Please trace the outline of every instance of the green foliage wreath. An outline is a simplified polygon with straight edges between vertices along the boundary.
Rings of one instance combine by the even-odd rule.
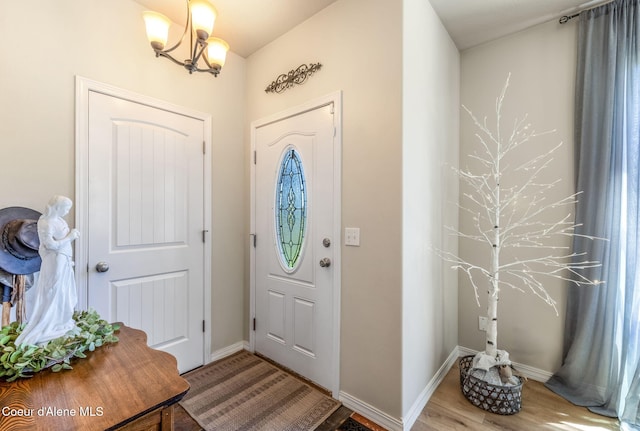
[[[65,369],[72,369],[70,362],[72,358],[86,358],[85,351],[92,351],[107,343],[115,343],[119,338],[113,334],[120,328],[118,324],[110,324],[100,318],[96,310],[76,311],[73,316],[77,326],[69,335],[52,340],[42,346],[34,345],[15,345],[15,341],[26,325],[19,325],[16,321],[0,329],[0,378],[10,382],[20,378],[29,377],[33,374],[49,367],[55,372]]]

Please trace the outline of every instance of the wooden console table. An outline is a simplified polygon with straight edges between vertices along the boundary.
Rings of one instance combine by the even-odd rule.
[[[28,379],[20,379],[12,383],[0,382],[0,430],[6,431],[21,430],[129,430],[173,430],[173,405],[185,395],[189,388],[188,382],[179,376],[176,359],[170,354],[149,348],[146,342],[145,332],[122,326],[117,334],[119,342],[103,346],[87,354],[87,359],[72,359],[73,370],[54,372],[45,370]]]

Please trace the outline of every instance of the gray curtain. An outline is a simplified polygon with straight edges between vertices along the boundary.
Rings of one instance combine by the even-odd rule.
[[[639,201],[640,109],[640,67],[639,58],[640,0],[617,0],[603,6],[583,12],[579,16],[575,127],[577,175],[577,190],[583,191],[576,209],[576,220],[581,226],[576,233],[608,239],[604,241],[574,237],[574,252],[586,252],[589,259],[599,261],[601,266],[589,269],[585,275],[594,280],[604,280],[603,284],[592,287],[569,286],[567,302],[563,367],[546,383],[549,388],[576,404],[586,406],[597,413],[620,418],[623,429],[640,430],[640,272],[636,269],[640,263]]]

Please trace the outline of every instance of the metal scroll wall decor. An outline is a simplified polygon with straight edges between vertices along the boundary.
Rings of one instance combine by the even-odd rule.
[[[267,93],[271,92],[280,93],[296,84],[301,84],[305,82],[307,78],[320,69],[322,65],[319,63],[312,63],[308,65],[303,64],[296,69],[290,71],[286,74],[279,75],[276,80],[271,83],[265,90]]]

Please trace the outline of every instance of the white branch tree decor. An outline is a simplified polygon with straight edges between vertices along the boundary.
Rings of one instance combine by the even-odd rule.
[[[503,103],[509,83],[509,76],[496,102],[496,117],[495,130],[491,130],[486,117],[481,121],[464,106],[478,130],[476,134],[479,149],[469,156],[482,172],[474,172],[468,168],[454,168],[460,179],[468,185],[468,191],[461,196],[460,210],[472,217],[474,229],[473,233],[464,233],[448,227],[458,237],[484,244],[490,257],[488,265],[475,264],[449,252],[439,251],[440,256],[467,275],[475,293],[476,303],[480,306],[479,292],[487,289],[487,313],[488,321],[485,351],[478,354],[474,360],[474,367],[487,370],[496,365],[510,364],[508,353],[498,349],[497,341],[498,305],[501,288],[511,288],[523,292],[527,289],[554,308],[557,314],[556,302],[546,290],[543,281],[547,278],[553,278],[581,285],[597,285],[599,281],[589,280],[581,274],[581,270],[599,265],[598,262],[586,260],[585,253],[571,252],[568,246],[557,245],[559,238],[577,236],[571,212],[577,200],[579,192],[558,200],[548,200],[545,195],[560,181],[545,182],[541,174],[550,164],[553,154],[562,143],[523,163],[512,166],[513,154],[534,139],[551,132],[536,133],[527,121],[527,117],[515,120],[512,131],[504,136],[501,132],[501,124]],[[557,221],[549,221],[548,212],[566,207],[568,213]],[[507,254],[501,255],[505,249],[518,249]],[[520,178],[519,185],[512,181]]]

